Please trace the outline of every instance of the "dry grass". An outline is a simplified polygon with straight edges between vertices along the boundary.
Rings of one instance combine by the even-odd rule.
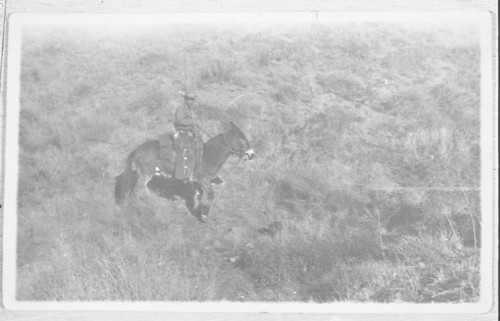
[[[179,28],[123,37],[80,30],[26,29],[22,61],[18,260],[18,295],[19,300],[202,300],[281,301],[467,302],[479,300],[480,201],[478,192],[425,190],[425,186],[479,186],[478,47],[474,37],[454,38],[445,31],[413,31],[380,24],[372,28],[353,26],[262,31]],[[122,172],[125,156],[142,142],[172,129],[172,117],[181,87],[190,86],[200,97],[195,111],[207,134],[221,132],[224,122],[234,119],[252,141],[258,156],[250,163],[230,159],[220,174],[227,184],[218,187],[208,223],[202,224],[189,214],[181,202],[145,196],[119,209],[113,202],[114,177]]]

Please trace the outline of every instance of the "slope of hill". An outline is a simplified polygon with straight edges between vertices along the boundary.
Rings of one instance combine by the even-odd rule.
[[[128,34],[93,30],[36,28],[26,30],[23,44],[20,143],[18,270],[18,300],[196,300],[281,301],[470,302],[479,299],[480,198],[479,89],[480,82],[478,34],[473,30],[456,34],[450,29],[419,30],[383,23],[263,28],[236,26],[232,28],[185,26]],[[237,122],[258,152],[255,160],[246,163],[231,158],[220,173],[226,184],[217,188],[208,223],[202,224],[188,214],[182,203],[149,196],[120,208],[113,203],[113,178],[122,172],[125,158],[137,145],[172,129],[173,112],[180,99],[177,91],[186,87],[198,93],[196,111],[205,139],[223,130],[229,120]]]

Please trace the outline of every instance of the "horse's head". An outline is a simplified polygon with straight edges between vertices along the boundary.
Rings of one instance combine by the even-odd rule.
[[[236,154],[249,160],[253,159],[254,155],[254,151],[251,146],[248,140],[242,131],[232,122],[230,122],[230,129],[225,135],[225,141],[229,148],[231,149],[232,153]]]

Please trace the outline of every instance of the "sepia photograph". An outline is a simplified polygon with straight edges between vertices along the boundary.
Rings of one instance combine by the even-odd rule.
[[[4,228],[4,265],[3,294],[13,305],[29,309],[98,303],[126,310],[130,304],[153,303],[152,309],[190,309],[199,305],[204,310],[230,311],[230,306],[257,311],[288,311],[292,305],[300,312],[333,311],[349,303],[352,311],[383,305],[386,309],[403,304],[418,312],[426,308],[458,310],[491,300],[492,274],[492,160],[493,132],[488,122],[492,117],[490,78],[485,80],[485,31],[491,27],[481,14],[412,13],[400,14],[359,14],[295,13],[283,14],[71,15],[11,15],[8,29]]]

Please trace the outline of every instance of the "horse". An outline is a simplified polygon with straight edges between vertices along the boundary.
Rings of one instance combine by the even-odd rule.
[[[254,156],[254,151],[244,133],[234,123],[230,121],[230,129],[213,137],[203,144],[203,150],[201,160],[195,167],[194,176],[194,182],[179,181],[174,178],[175,162],[175,152],[172,145],[167,154],[167,159],[160,159],[159,140],[153,140],[143,143],[130,153],[127,158],[124,172],[116,178],[115,189],[115,200],[117,204],[121,204],[135,191],[137,186],[147,191],[151,189],[160,194],[162,189],[167,189],[168,196],[178,195],[184,198],[189,211],[204,222],[208,216],[209,210],[214,197],[212,182],[220,180],[217,175],[221,168],[231,155],[235,155],[241,158],[251,160]],[[149,183],[153,178],[157,179],[159,168],[161,173],[169,174],[168,181],[164,181],[163,187],[157,182]]]

